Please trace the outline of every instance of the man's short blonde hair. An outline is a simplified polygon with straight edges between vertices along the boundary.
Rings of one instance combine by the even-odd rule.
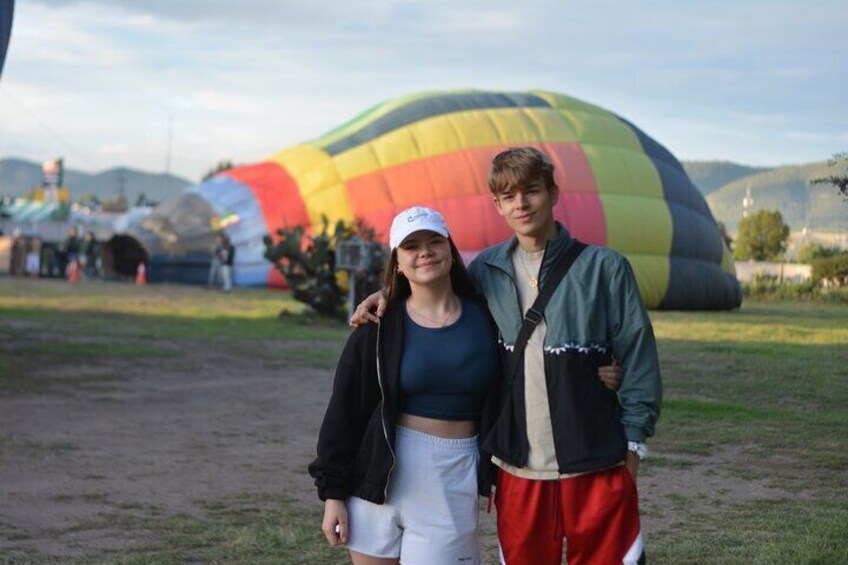
[[[534,181],[541,180],[548,191],[556,191],[557,187],[554,181],[554,165],[549,157],[543,152],[531,147],[518,147],[505,150],[494,157],[488,179],[490,191],[496,196],[521,190]]]

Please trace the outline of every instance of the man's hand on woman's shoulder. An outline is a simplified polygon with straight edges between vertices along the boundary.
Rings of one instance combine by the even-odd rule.
[[[349,321],[350,327],[357,327],[371,322],[379,324],[379,320],[385,312],[387,305],[387,301],[385,296],[382,291],[377,291],[369,296],[358,305]]]

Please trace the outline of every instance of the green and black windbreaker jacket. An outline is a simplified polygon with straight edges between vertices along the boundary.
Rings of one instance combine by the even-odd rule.
[[[544,312],[547,328],[544,344],[545,374],[552,420],[554,444],[560,473],[582,473],[606,468],[624,461],[628,441],[643,441],[653,434],[660,410],[662,388],[654,333],[629,262],[620,254],[607,248],[588,246],[577,259],[553,295]],[[498,327],[507,367],[523,319],[511,255],[518,242],[514,236],[511,241],[483,250],[468,267],[482,291]],[[524,364],[520,363],[515,379],[502,382],[502,402],[492,430],[483,440],[484,449],[512,466],[523,467],[527,464],[528,448],[524,399]],[[557,223],[557,236],[547,243],[540,273],[540,285],[544,284],[552,264],[574,241],[564,227]],[[598,368],[611,362],[613,357],[623,366],[624,380],[617,394],[604,388],[597,375]]]

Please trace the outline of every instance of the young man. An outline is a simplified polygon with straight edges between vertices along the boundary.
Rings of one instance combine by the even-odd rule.
[[[514,382],[507,384],[504,408],[484,445],[499,468],[496,495],[498,533],[505,564],[560,564],[564,537],[569,565],[595,563],[644,563],[635,481],[640,459],[646,452],[644,440],[652,434],[659,412],[661,385],[654,334],[628,261],[613,250],[590,246],[580,254],[548,303],[543,320],[531,335]],[[496,155],[488,181],[496,208],[516,234],[511,240],[483,251],[469,267],[484,293],[499,328],[507,357],[520,329],[524,314],[534,302],[551,266],[574,242],[566,229],[555,221],[552,213],[560,192],[553,179],[554,166],[546,155],[533,148],[515,148]],[[625,376],[617,397],[599,385],[595,376],[598,367],[614,358],[620,362]]]
[[[654,333],[629,263],[615,251],[590,245],[580,254],[552,296],[528,342],[514,380],[503,383],[502,408],[491,432],[482,442],[499,468],[496,491],[497,525],[503,562],[509,565],[560,565],[564,538],[569,565],[625,563],[645,563],[635,483],[640,458],[646,453],[644,439],[653,434],[660,407],[661,385]],[[575,243],[566,229],[554,220],[553,209],[559,195],[549,157],[534,148],[513,148],[496,155],[488,181],[496,208],[516,234],[511,240],[483,251],[468,267],[486,298],[499,330],[508,362],[524,317],[544,283],[553,263]],[[599,368],[615,360],[623,366],[624,379],[617,396],[598,382]],[[368,318],[360,305],[358,321]]]

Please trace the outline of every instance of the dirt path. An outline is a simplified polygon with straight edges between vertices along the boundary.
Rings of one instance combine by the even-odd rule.
[[[304,470],[314,452],[314,443],[331,377],[330,371],[303,367],[286,371],[264,368],[261,363],[245,363],[243,358],[208,349],[185,352],[178,360],[126,364],[119,361],[78,369],[85,379],[56,384],[40,394],[19,394],[0,398],[0,429],[5,440],[0,453],[0,548],[29,547],[54,555],[86,554],[94,550],[118,549],[136,541],[120,530],[95,532],[94,539],[80,539],[72,528],[113,509],[135,509],[157,515],[203,512],[196,502],[245,493],[283,494],[303,502],[315,500],[310,481]]]

